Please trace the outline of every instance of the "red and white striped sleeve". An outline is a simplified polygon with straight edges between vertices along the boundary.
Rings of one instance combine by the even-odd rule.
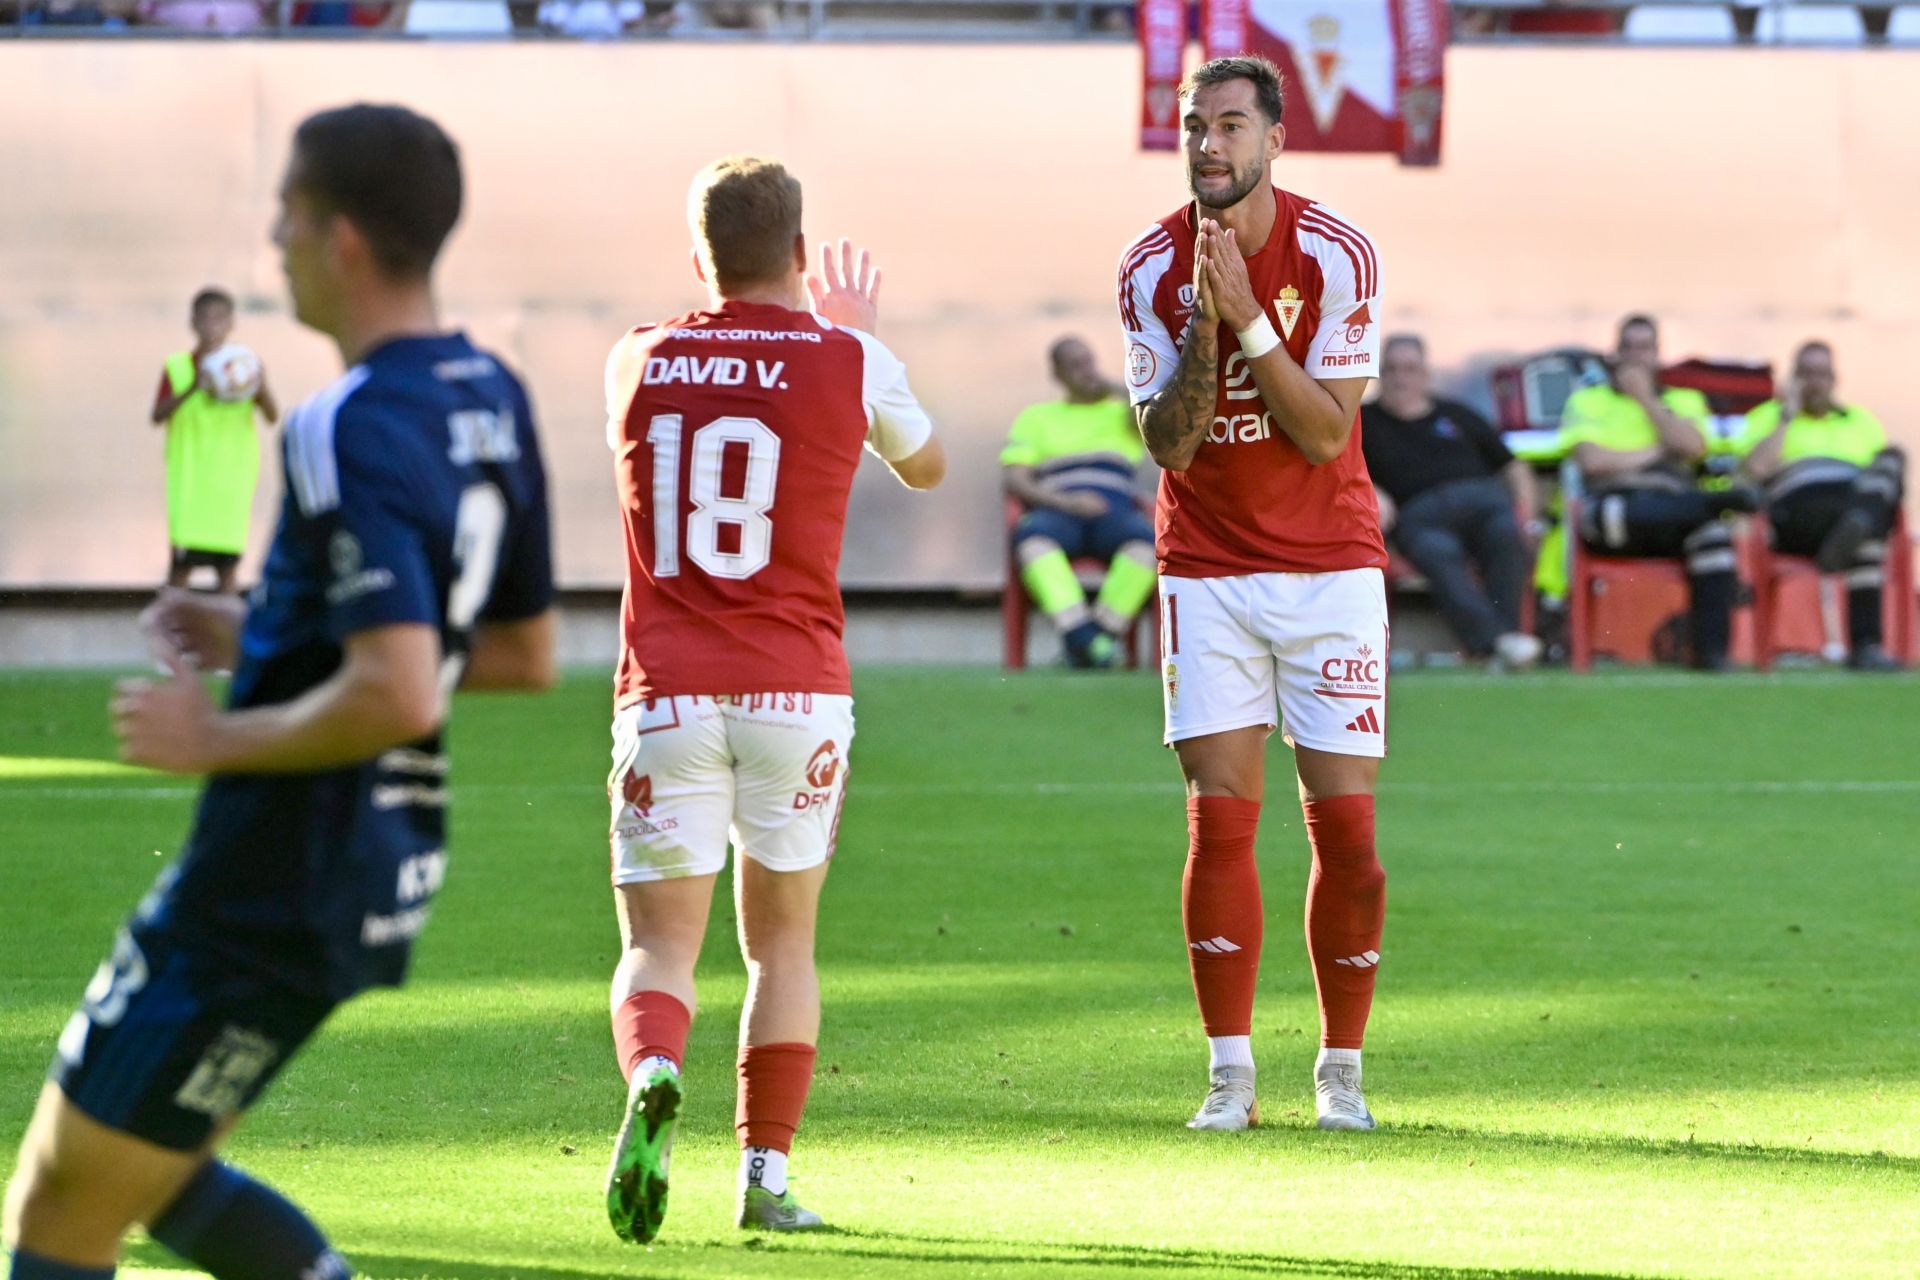
[[[1170,233],[1157,222],[1129,245],[1120,262],[1118,276],[1118,305],[1126,340],[1126,380],[1133,404],[1144,403],[1159,391],[1172,376],[1179,355],[1176,343],[1153,306],[1154,295],[1175,257],[1175,243]]]
[[[1328,380],[1379,375],[1381,309],[1378,262],[1373,244],[1367,236],[1324,205],[1312,204],[1301,214],[1298,224],[1298,244],[1320,266],[1323,282],[1316,328],[1303,366],[1311,377]]]

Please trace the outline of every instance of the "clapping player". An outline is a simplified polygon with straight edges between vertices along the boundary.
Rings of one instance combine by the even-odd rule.
[[[609,1172],[606,1208],[621,1238],[649,1242],[661,1227],[689,1028],[696,1008],[694,974],[716,883],[732,845],[741,948],[749,973],[738,1066],[739,1226],[776,1231],[820,1225],[788,1187],[787,1161],[812,1077],[821,1008],[813,952],[817,904],[837,835],[854,726],[837,572],[851,486],[864,449],[877,455],[910,488],[930,489],[944,477],[945,455],[898,359],[873,336],[880,272],[844,241],[823,251],[820,276],[806,281],[800,183],[777,161],[739,156],[714,162],[695,178],[689,200],[696,270],[711,296],[708,308],[632,330],[615,345],[606,368],[609,445],[625,524],[627,567],[610,775],[612,878],[624,949],[610,991],[614,1039],[628,1104]]]

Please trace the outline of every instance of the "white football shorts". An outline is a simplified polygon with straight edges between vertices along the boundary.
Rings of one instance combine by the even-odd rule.
[[[612,880],[617,885],[716,873],[727,865],[728,844],[773,871],[801,871],[820,865],[832,856],[848,775],[848,752],[855,729],[851,697],[845,695],[767,693],[746,695],[680,696],[636,703],[615,713],[610,780]]]
[[[1281,727],[1288,744],[1345,755],[1379,757],[1385,756],[1388,629],[1384,576],[1375,568],[1319,573],[1272,573],[1195,579],[1162,576],[1159,581],[1166,743],[1253,726]]]

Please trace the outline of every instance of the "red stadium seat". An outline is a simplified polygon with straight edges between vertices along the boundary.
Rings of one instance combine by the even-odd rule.
[[[1752,581],[1755,666],[1762,671],[1770,670],[1775,656],[1781,648],[1782,605],[1799,583],[1814,590],[1797,592],[1804,602],[1810,597],[1816,609],[1821,574],[1812,558],[1775,553],[1763,518],[1756,518]],[[1883,593],[1884,633],[1889,653],[1908,667],[1920,661],[1920,652],[1916,651],[1914,548],[1902,510],[1888,536]]]
[[[1597,651],[1632,662],[1652,660],[1651,634],[1658,621],[1672,612],[1676,602],[1683,609],[1689,588],[1684,563],[1679,559],[1598,556],[1586,548],[1579,535],[1581,498],[1568,498],[1566,506],[1569,557],[1568,598],[1569,666],[1576,672],[1590,672]],[[1730,656],[1739,661],[1752,647],[1740,609],[1735,609]],[[1733,539],[1744,566],[1751,566],[1755,537],[1743,532]],[[1606,620],[1599,613],[1600,596],[1620,594],[1628,599],[1609,606]]]
[[[1005,504],[1005,521],[1007,553],[1007,575],[1002,597],[1003,647],[1003,666],[1010,670],[1024,669],[1026,664],[1027,633],[1033,605],[1021,579],[1011,534],[1024,510],[1018,501],[1008,498]],[[1140,668],[1143,655],[1156,669],[1159,664],[1159,641],[1156,605],[1151,598],[1123,640],[1128,668]],[[1085,587],[1095,590],[1107,571],[1107,564],[1090,557],[1082,557],[1073,561],[1073,567]],[[1147,636],[1144,647],[1141,638],[1143,630]]]

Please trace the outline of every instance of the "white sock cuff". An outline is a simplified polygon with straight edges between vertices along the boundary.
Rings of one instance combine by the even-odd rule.
[[[1253,1068],[1255,1064],[1251,1053],[1250,1036],[1231,1036],[1209,1037],[1210,1070],[1228,1066]]]
[[[1360,1066],[1362,1057],[1361,1051],[1357,1049],[1335,1048],[1324,1047],[1319,1050],[1316,1060],[1316,1066],[1326,1063]]]
[[[742,1149],[738,1178],[739,1187],[743,1191],[750,1186],[759,1185],[776,1196],[782,1195],[786,1191],[788,1154],[770,1148],[749,1146]]]
[[[636,1066],[634,1075],[635,1079],[643,1079],[656,1069],[663,1067],[679,1075],[679,1066],[671,1058],[656,1054],[642,1059]]]

